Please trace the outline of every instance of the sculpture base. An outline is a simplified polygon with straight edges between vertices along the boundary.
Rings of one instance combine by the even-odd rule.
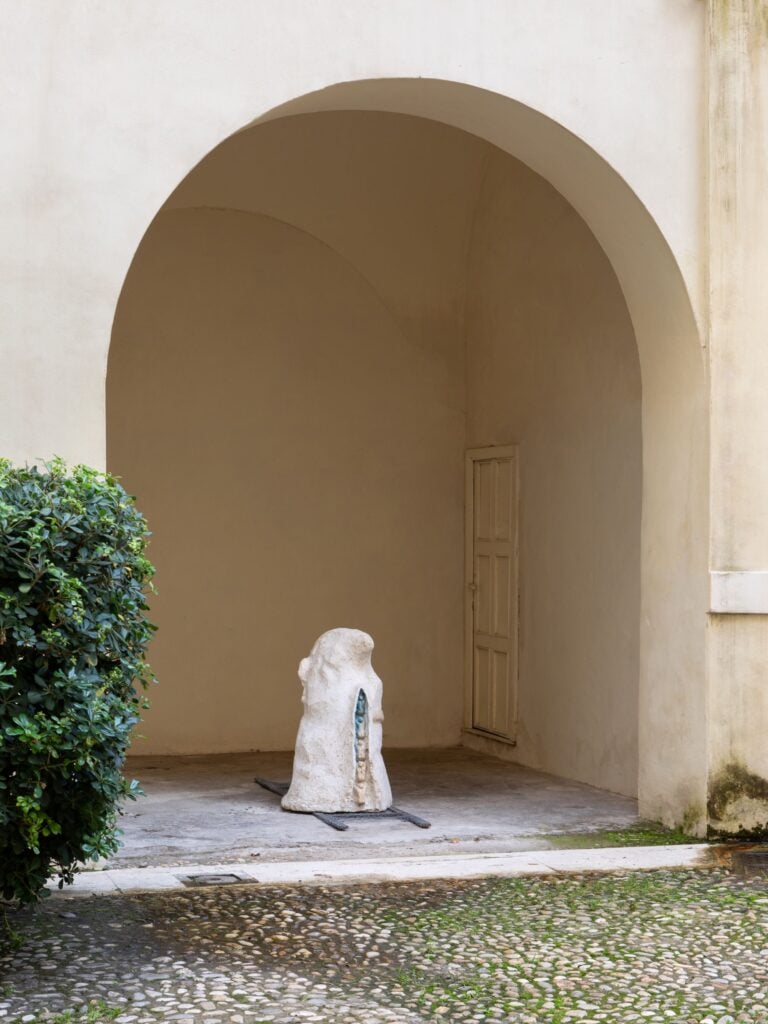
[[[348,831],[350,820],[365,820],[389,818],[408,822],[420,828],[430,828],[431,824],[424,819],[391,805],[387,810],[377,811],[326,812],[315,811],[289,813],[310,813],[319,820],[338,831]],[[262,787],[280,796],[286,795],[290,783],[280,782],[257,777],[253,780]]]

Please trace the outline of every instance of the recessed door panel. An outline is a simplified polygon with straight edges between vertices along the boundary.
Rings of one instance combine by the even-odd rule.
[[[492,633],[492,616],[494,612],[494,601],[492,571],[493,573],[493,561],[490,554],[478,554],[476,562],[477,589],[475,593],[476,602],[475,617],[478,632],[486,637]]]
[[[508,555],[496,554],[493,559],[493,599],[492,603],[493,617],[493,633],[495,637],[509,638],[511,625],[510,616],[511,580],[513,564],[511,559]]]
[[[468,492],[470,496],[467,563],[472,570],[468,585],[470,596],[468,641],[473,649],[470,661],[472,700],[472,728],[509,740],[514,740],[516,715],[518,604],[518,466],[516,449],[505,449],[503,454],[495,455],[490,448],[487,453],[471,453],[469,465],[471,474]]]
[[[493,707],[492,703],[493,695],[493,669],[490,650],[486,648],[476,647],[474,654],[474,671],[478,684],[474,690],[473,721],[479,724],[475,728],[490,729],[493,721]]]

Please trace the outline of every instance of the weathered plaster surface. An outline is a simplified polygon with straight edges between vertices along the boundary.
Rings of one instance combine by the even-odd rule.
[[[0,294],[6,362],[19,372],[2,376],[3,450],[17,459],[59,454],[97,464],[104,460],[103,384],[111,321],[124,276],[144,230],[174,187],[216,143],[278,105],[339,82],[392,78],[457,81],[508,96],[554,120],[608,162],[651,213],[683,269],[695,302],[699,291],[700,216],[697,189],[703,10],[697,0],[607,5],[601,0],[564,4],[556,0],[492,0],[479,8],[470,0],[354,4],[333,0],[321,5],[305,0],[277,10],[271,0],[234,0],[222,15],[205,0],[61,5],[57,0],[32,0],[5,10],[2,90],[6,128],[0,141],[4,168],[0,212],[10,245],[3,247]],[[564,194],[581,193],[611,199],[587,165],[566,167],[551,140],[524,136],[522,155],[559,176]],[[482,136],[498,130],[497,115],[478,113],[467,126]],[[470,113],[460,101],[451,103],[457,116]],[[67,359],[50,360],[65,345]]]
[[[708,695],[709,799],[710,827],[718,832],[746,833],[764,831],[768,820],[768,695],[768,425],[768,346],[765,339],[768,326],[768,77],[768,4],[763,0],[710,0],[708,41],[709,79],[709,324],[711,363],[711,522],[712,614],[709,632]]]

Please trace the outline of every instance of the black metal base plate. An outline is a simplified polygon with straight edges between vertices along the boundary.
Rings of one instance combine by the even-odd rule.
[[[324,812],[305,812],[312,813],[314,817],[338,831],[344,831],[348,830],[350,820],[361,820],[394,819],[404,821],[425,829],[431,827],[431,823],[422,818],[394,806],[382,811]],[[254,781],[263,788],[280,796],[284,795],[290,787],[288,783],[256,777]]]

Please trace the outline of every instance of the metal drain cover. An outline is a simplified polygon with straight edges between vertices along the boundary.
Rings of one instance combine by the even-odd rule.
[[[764,848],[736,852],[733,856],[733,865],[734,869],[746,875],[759,874],[768,874],[768,849]]]
[[[254,881],[254,879],[244,877],[238,874],[220,873],[211,873],[186,876],[178,876],[180,881],[185,885],[190,887],[213,886],[221,886]]]

